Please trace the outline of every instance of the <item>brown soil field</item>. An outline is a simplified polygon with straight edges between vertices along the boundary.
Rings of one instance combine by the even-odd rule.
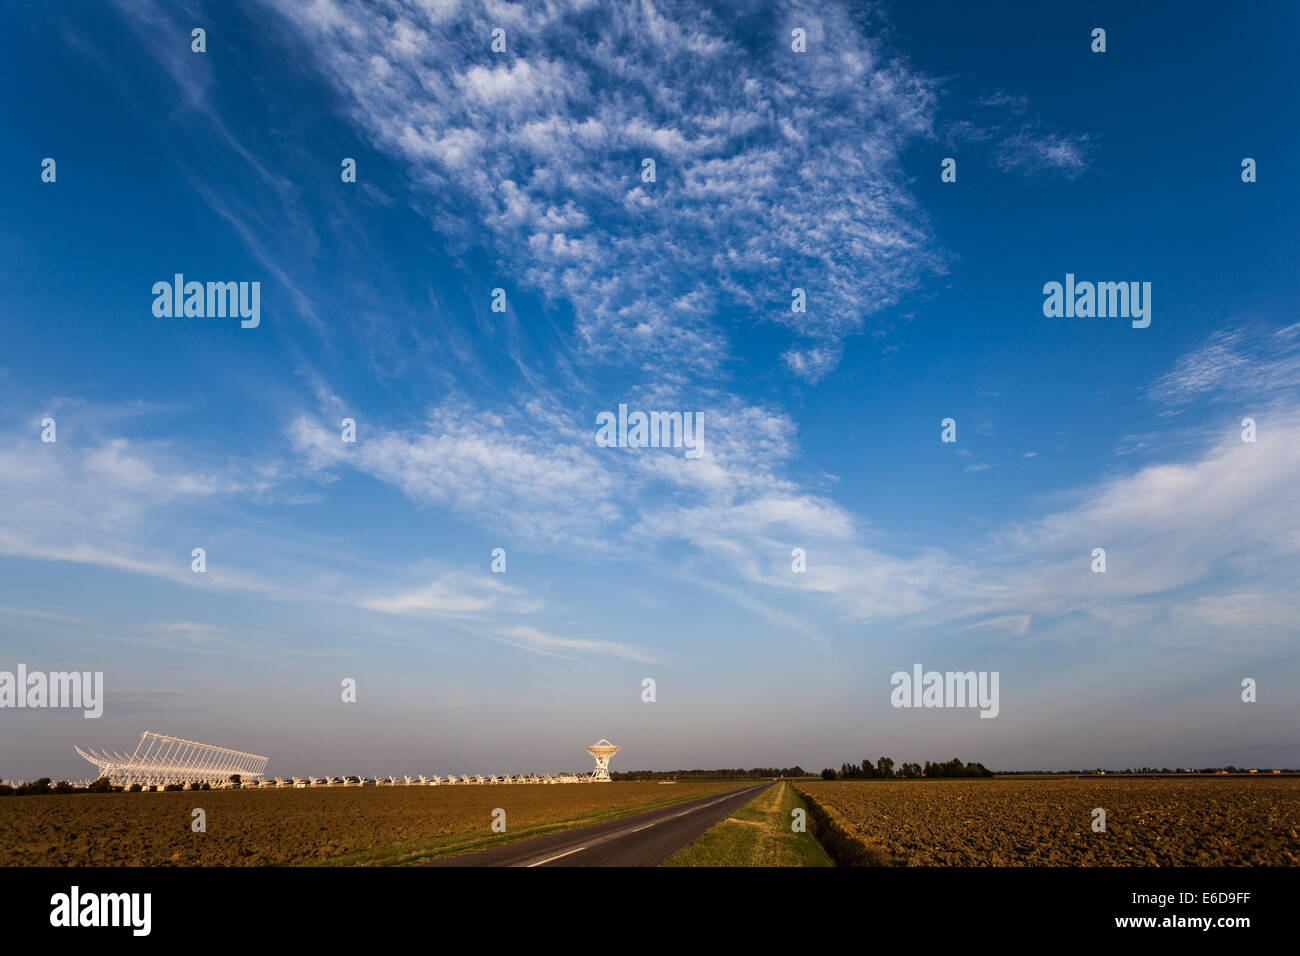
[[[618,782],[609,784],[407,787],[366,787],[91,794],[0,798],[0,865],[162,866],[169,865],[257,866],[318,863],[361,864],[408,863],[631,813],[745,785],[725,782],[679,783],[675,786]],[[492,810],[505,809],[507,834],[491,832]],[[193,808],[205,809],[207,831],[199,834],[191,830]]]
[[[863,781],[800,783],[797,788],[807,797],[818,834],[840,864],[947,866],[1201,866],[1300,865],[1300,779],[1071,779]],[[1106,810],[1106,833],[1092,832],[1093,808]]]

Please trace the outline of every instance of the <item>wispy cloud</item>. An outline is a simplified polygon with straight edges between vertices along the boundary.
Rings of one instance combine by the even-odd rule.
[[[538,610],[541,603],[527,598],[521,590],[505,585],[495,578],[481,573],[474,574],[458,571],[444,574],[412,589],[358,600],[359,606],[386,613],[429,617],[480,618],[490,614],[512,613],[517,614]]]
[[[1027,126],[1003,139],[996,147],[995,156],[998,167],[1004,171],[1016,171],[1031,175],[1054,172],[1069,178],[1075,178],[1083,173],[1089,166],[1090,137],[1086,134],[1069,134]]]
[[[518,646],[544,653],[564,650],[616,657],[644,663],[656,663],[658,658],[637,647],[607,640],[562,637],[547,633],[530,626],[520,625],[500,630],[500,636]]]
[[[1300,408],[1278,404],[1269,415],[1267,440],[1243,444],[1235,431],[1188,441],[1160,460],[1078,489],[1044,516],[1007,525],[961,552],[935,548],[909,551],[871,532],[869,521],[785,472],[798,453],[794,423],[780,414],[724,400],[706,413],[710,437],[708,453],[696,463],[668,455],[595,448],[589,427],[540,405],[498,416],[457,403],[436,408],[421,429],[383,431],[357,446],[342,446],[335,432],[304,417],[291,429],[295,446],[320,469],[356,468],[399,487],[418,503],[447,504],[474,520],[509,529],[534,544],[564,542],[644,564],[661,546],[687,547],[686,567],[695,581],[773,620],[821,620],[838,615],[863,623],[892,620],[970,631],[987,626],[1019,637],[1089,620],[1106,627],[1159,622],[1193,589],[1209,598],[1251,565],[1268,569],[1266,584],[1284,579],[1300,558],[1300,481]],[[1090,573],[1092,548],[1106,547],[1112,569],[1106,577]],[[791,573],[790,549],[804,546],[810,556],[807,573]],[[1203,363],[1189,356],[1176,363],[1180,382]],[[996,466],[978,459],[965,469],[976,473]],[[1278,369],[1268,369],[1260,381],[1280,381]]]
[[[1150,398],[1173,409],[1179,408],[1199,399],[1248,400],[1260,409],[1282,397],[1300,393],[1300,322],[1277,330],[1267,331],[1257,328],[1235,328],[1215,332],[1197,348],[1179,359],[1172,370],[1155,381],[1146,393]]]
[[[924,217],[903,184],[898,155],[912,139],[929,134],[936,82],[904,65],[839,8],[785,3],[772,12],[772,22],[805,27],[811,53],[792,53],[788,26],[743,46],[723,9],[680,3],[550,5],[525,9],[498,4],[455,10],[396,0],[373,4],[337,0],[310,4],[275,3],[300,40],[301,47],[342,90],[356,121],[378,147],[407,164],[422,207],[445,236],[471,241],[462,227],[467,215],[486,227],[505,285],[521,284],[574,307],[574,341],[590,360],[635,368],[654,366],[664,376],[714,375],[730,354],[726,316],[740,312],[786,326],[795,341],[782,354],[793,373],[815,381],[839,363],[840,343],[942,266]],[[494,26],[506,29],[508,53],[493,56],[487,42]],[[811,305],[804,314],[791,313],[791,289],[805,288]],[[640,178],[645,157],[656,163],[656,182]],[[595,15],[603,25],[597,34],[585,27]]]
[[[1001,171],[1019,173],[1028,177],[1053,174],[1069,179],[1075,179],[1090,168],[1094,142],[1089,133],[1072,133],[1057,129],[1033,108],[1029,97],[998,90],[978,98],[962,112],[963,118],[944,125],[945,139],[954,147],[968,146],[986,154]]]
[[[240,170],[250,172],[251,178],[235,178],[235,188],[203,178],[176,143],[163,143],[182,165],[197,195],[232,229],[253,258],[287,291],[298,313],[318,335],[329,336],[331,329],[321,319],[301,280],[292,273],[284,248],[271,248],[277,240],[290,240],[292,249],[315,248],[317,240],[294,180],[258,154],[257,148],[234,133],[216,96],[221,91],[210,56],[194,54],[190,48],[190,31],[197,26],[213,31],[213,24],[201,10],[187,3],[163,3],[156,0],[113,0],[113,4],[146,56],[156,63],[180,96],[176,111],[197,139],[225,152]],[[112,80],[121,83],[120,71],[97,45],[102,38],[75,33],[70,42],[93,51]],[[134,99],[129,87],[123,83],[123,91]],[[219,45],[219,26],[212,40]]]
[[[820,620],[893,621],[1021,637],[1077,630],[1086,620],[1103,629],[1166,626],[1175,619],[1204,630],[1233,615],[1253,633],[1273,633],[1288,606],[1283,598],[1300,562],[1300,410],[1275,394],[1256,443],[1243,443],[1232,428],[1198,446],[1077,490],[1045,515],[1007,525],[962,550],[903,548],[872,530],[870,522],[788,472],[798,453],[797,433],[788,416],[721,396],[705,413],[709,433],[705,457],[690,462],[668,450],[604,449],[594,445],[594,422],[542,402],[495,415],[462,400],[435,407],[419,427],[369,429],[355,446],[341,442],[337,430],[303,415],[289,429],[300,462],[249,467],[241,461],[198,470],[164,447],[113,437],[49,446],[11,435],[0,455],[0,494],[16,504],[0,517],[0,552],[42,559],[87,563],[194,584],[183,547],[170,554],[159,546],[178,517],[233,498],[283,495],[295,479],[325,482],[344,469],[361,471],[398,488],[417,504],[447,508],[482,527],[505,529],[533,548],[636,562],[651,573],[686,575],[773,621],[802,622],[798,630],[820,643]],[[540,601],[484,572],[425,568],[396,586],[341,567],[327,587],[313,587],[300,562],[280,564],[277,575],[224,570],[211,583],[276,597],[344,604],[383,614],[475,623],[475,633],[547,653],[645,654],[593,638],[554,638],[517,620],[543,609]],[[1177,361],[1156,395],[1208,394],[1205,382],[1237,383],[1243,373],[1272,390],[1283,388],[1286,353],[1249,367],[1204,356],[1247,350],[1235,339],[1213,343]],[[1109,573],[1092,575],[1088,558],[1093,547],[1107,548]],[[797,545],[809,553],[807,573],[791,573],[790,550]],[[675,549],[674,567],[657,568],[655,554],[664,547]]]

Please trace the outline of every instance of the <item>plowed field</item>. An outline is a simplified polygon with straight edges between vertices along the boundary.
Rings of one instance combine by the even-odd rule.
[[[818,834],[841,863],[941,866],[1231,866],[1300,864],[1300,778],[1226,778],[1092,778],[812,782],[798,784],[819,824]],[[1106,832],[1093,832],[1094,809],[1104,809]]]

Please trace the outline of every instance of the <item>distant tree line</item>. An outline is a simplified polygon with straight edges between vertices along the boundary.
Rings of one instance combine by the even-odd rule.
[[[821,774],[823,780],[883,779],[942,778],[992,778],[995,774],[981,763],[970,762],[964,763],[956,757],[946,762],[926,762],[922,765],[912,762],[905,762],[896,770],[893,758],[881,756],[874,765],[866,758],[857,764],[843,763],[839,771],[826,767]]]

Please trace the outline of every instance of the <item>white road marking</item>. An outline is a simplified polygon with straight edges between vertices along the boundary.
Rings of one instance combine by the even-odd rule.
[[[551,856],[533,863],[528,864],[525,866],[529,868],[538,866],[589,848],[584,846]]]
[[[699,806],[691,808],[673,815],[670,819],[674,819],[678,817],[684,816],[697,811],[705,809],[724,801],[730,797],[737,795],[735,794],[729,794],[729,795]],[[742,791],[742,793],[746,793],[750,791]]]

